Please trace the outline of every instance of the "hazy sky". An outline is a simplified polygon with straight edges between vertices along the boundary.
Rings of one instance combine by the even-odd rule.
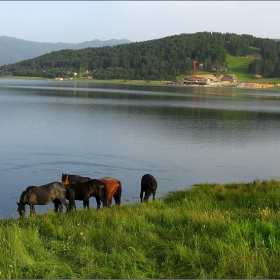
[[[210,31],[226,33],[247,34],[263,38],[280,38],[280,1],[274,1],[0,1],[0,36],[7,36],[37,42],[55,42],[78,43],[98,39],[102,40],[117,39],[127,39],[134,42],[155,39],[177,34]]]

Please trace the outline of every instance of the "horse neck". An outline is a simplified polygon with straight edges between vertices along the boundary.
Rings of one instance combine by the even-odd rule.
[[[29,202],[30,198],[31,195],[35,193],[33,192],[36,192],[36,187],[34,186],[30,186],[22,193],[21,200],[22,200],[21,203],[26,204]]]
[[[28,201],[27,197],[29,197],[28,193],[26,192],[28,191],[23,191],[20,198],[20,204],[24,204],[25,205]]]

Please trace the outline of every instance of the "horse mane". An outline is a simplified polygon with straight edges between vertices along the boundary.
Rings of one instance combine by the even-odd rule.
[[[74,182],[76,182],[89,180],[92,178],[86,177],[84,177],[80,175],[69,174],[65,173],[64,175],[62,172],[62,180],[65,180],[68,176],[69,181]]]
[[[27,191],[26,190],[21,193],[21,194],[19,203],[23,203],[23,200],[25,195]]]
[[[20,203],[25,203],[26,194],[29,198],[31,194],[31,193],[34,189],[35,188],[37,187],[35,186],[31,186],[27,187],[25,191],[22,192],[20,199]]]

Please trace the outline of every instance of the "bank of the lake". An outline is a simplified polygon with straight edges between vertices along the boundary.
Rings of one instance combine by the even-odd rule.
[[[84,210],[56,215],[52,213],[18,219],[2,220],[0,226],[1,235],[0,246],[1,254],[0,277],[8,279],[63,278],[87,279],[120,278],[125,279],[136,278],[140,279],[213,278],[219,279],[268,278],[275,279],[280,277],[279,261],[280,247],[280,211],[280,182],[275,180],[222,185],[216,184],[208,184],[198,185],[187,191],[177,191],[153,202],[143,204],[116,206],[99,211],[95,210]]]
[[[244,88],[251,89],[274,90],[280,90],[280,79],[272,79],[260,79],[242,80],[237,83],[223,82],[215,83],[211,83],[204,85],[200,85],[203,87],[229,87]],[[111,79],[109,80],[101,80],[89,78],[72,78],[70,79],[58,80],[58,82],[65,81],[89,83],[102,83],[121,84],[144,85],[163,85],[170,86],[170,81],[136,80]],[[8,76],[6,77],[0,77],[0,78],[5,79],[5,78],[9,79],[38,80],[51,80],[46,78],[38,77],[26,77]],[[183,86],[178,84],[174,86]],[[193,84],[189,86],[194,86]]]

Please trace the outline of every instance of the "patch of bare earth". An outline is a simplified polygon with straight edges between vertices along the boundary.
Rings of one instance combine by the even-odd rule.
[[[273,84],[267,83],[249,83],[241,82],[237,84],[236,87],[239,88],[269,88],[274,86]]]

